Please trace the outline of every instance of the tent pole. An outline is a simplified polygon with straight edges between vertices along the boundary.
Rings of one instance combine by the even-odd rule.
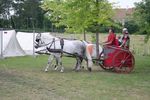
[[[1,42],[1,49],[0,47],[1,51],[0,59],[3,59],[3,30],[4,29],[0,28],[0,32]]]
[[[34,46],[35,36],[35,30],[33,30],[33,57],[35,57],[35,50]]]

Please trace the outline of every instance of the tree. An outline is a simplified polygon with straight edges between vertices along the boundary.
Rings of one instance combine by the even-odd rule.
[[[48,1],[50,0],[44,0],[42,7],[44,10],[48,11],[48,14],[51,19],[52,20],[54,21],[56,26],[62,26],[62,25],[66,26],[66,31],[77,33],[82,33],[86,31],[91,25],[93,25],[95,26],[97,42],[96,41],[97,47],[97,56],[98,58],[99,46],[98,41],[99,41],[98,37],[99,28],[98,26],[102,24],[110,24],[110,20],[108,20],[112,15],[112,7],[110,3],[109,4],[107,0],[54,0]]]
[[[43,20],[44,18],[43,13],[44,13],[42,9],[38,6],[40,6],[40,1],[42,0],[16,0],[15,4],[14,5],[15,14],[14,19],[15,17],[17,21],[14,22],[16,22],[16,26],[19,28],[42,28],[43,26]]]
[[[136,22],[136,21],[131,18],[132,19],[127,20],[125,23],[124,27],[126,27],[130,33],[131,34],[135,33],[139,31],[139,26]]]
[[[112,14],[112,8],[110,2],[109,4],[107,0],[98,0],[98,2],[95,1],[97,0],[44,0],[42,7],[46,12],[47,10],[47,15],[49,15],[48,17],[53,21],[55,25],[59,27],[60,26],[65,25],[66,27],[66,31],[70,32],[81,33],[85,30],[90,26],[96,24],[94,23],[103,24],[108,24],[109,22],[109,20],[107,19],[111,18]],[[97,7],[98,5],[98,9]],[[99,4],[96,4],[97,3]]]
[[[3,18],[8,18],[5,16],[10,15],[10,9],[12,5],[12,0],[1,0],[0,3],[0,16]]]
[[[137,22],[140,27],[140,32],[143,33],[147,34],[146,39],[145,37],[145,42],[147,42],[150,36],[150,9],[149,11],[150,7],[150,0],[143,0],[140,2],[135,4],[136,6],[134,15],[134,19],[137,19],[135,21]]]
[[[10,20],[10,12],[12,9],[12,5],[13,1],[11,0],[0,0],[0,27],[10,27],[9,18]]]

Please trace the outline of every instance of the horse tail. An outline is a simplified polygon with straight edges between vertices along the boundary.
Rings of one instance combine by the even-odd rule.
[[[88,63],[87,67],[90,68],[91,68],[93,64],[92,59],[93,48],[93,44],[87,44],[86,47],[86,53],[85,51],[86,55],[85,53],[87,60],[87,65]]]

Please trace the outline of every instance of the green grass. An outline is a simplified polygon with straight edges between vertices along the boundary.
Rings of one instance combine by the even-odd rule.
[[[143,100],[150,100],[150,56],[135,56],[136,63],[135,68],[133,72],[129,74],[118,74],[110,72],[103,71],[99,66],[93,66],[93,71],[89,72],[84,69],[79,72],[71,71],[75,64],[75,60],[72,58],[63,58],[63,64],[65,68],[65,73],[60,73],[59,71],[55,71],[51,69],[50,71],[46,73],[43,71],[45,67],[47,62],[48,56],[39,56],[35,58],[28,56],[24,57],[5,58],[4,60],[0,60],[0,100]]]

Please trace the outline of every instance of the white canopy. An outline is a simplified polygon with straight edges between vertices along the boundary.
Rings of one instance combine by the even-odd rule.
[[[25,54],[25,53],[20,46],[18,42],[16,37],[16,33],[15,30],[3,30],[5,31],[0,31],[0,55],[4,57],[17,56],[24,56]]]
[[[25,52],[27,55],[33,55],[34,53],[34,40],[37,33],[33,33],[21,32],[17,32],[17,39],[21,47]]]

